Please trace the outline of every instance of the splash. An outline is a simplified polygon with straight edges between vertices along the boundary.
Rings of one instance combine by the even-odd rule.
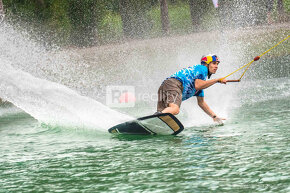
[[[98,128],[106,128],[120,122],[132,119],[128,116],[114,111],[89,98],[99,99],[99,95],[104,98],[103,88],[108,85],[130,85],[136,87],[136,95],[148,94],[149,96],[156,95],[158,88],[164,79],[181,68],[190,66],[199,63],[202,55],[215,52],[223,60],[219,71],[215,78],[221,77],[236,68],[227,61],[238,60],[238,54],[232,51],[232,45],[226,41],[221,33],[203,33],[167,39],[148,40],[128,43],[121,45],[112,45],[94,48],[57,50],[52,54],[29,38],[8,26],[1,30],[0,42],[1,74],[1,97],[13,103],[39,120],[49,124],[82,125]],[[226,116],[235,90],[230,92],[228,87],[216,86],[207,90],[207,102],[218,115]],[[213,122],[204,112],[199,113],[198,104],[191,104],[196,100],[192,99],[182,105],[189,117],[180,119],[190,122],[190,126]],[[151,114],[155,111],[156,101],[142,101],[138,99],[137,103],[145,102],[141,108],[142,112],[137,116],[148,115],[143,109],[152,106]],[[240,51],[237,44],[234,49]],[[220,98],[225,99],[220,102]]]
[[[15,70],[8,61],[1,60],[0,79],[0,88],[1,98],[11,102],[18,107],[22,109],[38,120],[45,123],[68,126],[87,127],[103,130],[108,128],[118,123],[132,119],[131,117],[117,112],[103,105],[102,104],[87,97],[81,96],[74,91],[60,84],[55,83],[42,79],[34,77],[27,73],[20,70]]]
[[[66,83],[71,82],[70,87],[74,82],[73,75],[66,69],[72,69],[72,63],[68,60],[66,55],[53,56],[47,51],[45,47],[30,39],[27,31],[16,30],[14,25],[14,27],[4,22],[0,29],[0,83],[0,98],[8,101],[26,112],[39,121],[46,124],[73,127],[79,127],[94,128],[100,130],[105,130],[110,127],[121,122],[134,119],[131,117],[113,110],[98,102],[88,97],[79,95],[78,92],[73,90],[62,84],[62,80]],[[67,68],[63,67],[68,63]]]

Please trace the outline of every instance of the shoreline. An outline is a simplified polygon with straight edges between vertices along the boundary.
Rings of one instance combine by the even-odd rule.
[[[153,41],[155,43],[153,44],[162,43],[164,44],[167,41],[174,41],[177,39],[196,38],[213,33],[219,34],[223,34],[228,35],[229,38],[233,39],[240,38],[235,36],[238,35],[241,37],[252,35],[257,35],[272,32],[279,30],[289,30],[290,33],[290,22],[286,22],[284,23],[280,23],[268,25],[263,25],[251,27],[230,28],[229,29],[212,31],[201,32],[197,32],[186,34],[179,34],[181,35],[176,34],[167,36],[150,38],[140,39],[130,39],[122,41],[116,43],[106,44],[98,46],[86,47],[82,48],[74,47],[66,47],[60,50],[72,50],[79,51],[84,50],[86,51],[98,49],[107,50],[122,48],[132,48],[131,45],[134,45],[134,47],[138,47],[149,43]]]
[[[138,40],[132,40],[119,44],[111,44],[99,46],[83,48],[66,48],[54,51],[50,54],[60,55],[64,54],[68,56],[74,65],[84,65],[88,67],[94,67],[107,68],[108,66],[115,67],[120,65],[125,67],[128,59],[130,62],[132,59],[137,57],[145,60],[149,58],[154,58],[157,60],[161,55],[165,56],[173,61],[178,57],[180,53],[186,54],[190,54],[190,51],[198,50],[198,47],[204,49],[208,45],[215,45],[219,46],[225,43],[225,45],[235,44],[244,45],[244,56],[249,57],[244,59],[249,60],[256,55],[261,54],[286,37],[290,34],[290,22],[286,23],[240,28],[221,31],[218,30],[210,32],[201,32],[182,35],[178,35],[148,39]],[[265,57],[282,56],[289,54],[287,49],[280,49],[284,47],[279,47]],[[234,51],[239,52],[239,49]],[[221,46],[219,49],[223,49]]]
[[[120,52],[127,53],[134,51],[141,51],[148,49],[153,50],[158,48],[171,49],[176,45],[193,43],[201,41],[217,41],[218,38],[222,38],[228,41],[238,41],[242,40],[247,41],[253,41],[252,45],[253,44],[257,44],[265,39],[269,39],[269,35],[273,38],[271,34],[277,32],[289,35],[290,31],[290,22],[285,23],[281,23],[268,25],[238,28],[234,29],[226,29],[222,31],[218,30],[209,32],[198,32],[189,34],[181,35],[174,35],[165,37],[161,37],[144,39],[135,39],[129,40],[125,42],[109,44],[97,46],[81,48],[72,47],[62,48],[61,47],[60,52],[64,52],[69,53],[72,57],[76,59],[81,59],[73,57],[75,52],[79,56],[86,58],[104,57],[104,55],[112,56],[112,54],[116,53],[120,54]],[[265,34],[264,37],[260,35]]]

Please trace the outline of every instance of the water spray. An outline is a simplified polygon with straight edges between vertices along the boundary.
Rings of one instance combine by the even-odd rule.
[[[280,44],[285,41],[289,38],[289,34],[287,37],[278,43],[268,50],[264,52],[264,53],[260,55],[255,57],[251,62],[241,67],[228,75],[220,79],[221,80],[222,80],[228,77],[242,69],[246,67],[247,67],[245,71],[243,73],[239,79],[235,80],[227,80],[227,82],[240,82],[242,78],[253,62],[257,61],[264,55],[276,47]]]
[[[5,16],[3,4],[2,0],[0,0],[0,25],[4,20]]]
[[[0,24],[4,21],[5,15],[4,14],[0,14]]]

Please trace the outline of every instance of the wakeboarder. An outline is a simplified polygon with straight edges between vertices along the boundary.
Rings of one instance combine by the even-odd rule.
[[[217,83],[226,84],[228,80],[220,78],[210,80],[206,80],[206,78],[210,79],[211,75],[216,73],[218,66],[220,62],[219,58],[215,55],[209,55],[201,57],[201,64],[182,69],[169,77],[165,80],[163,82],[159,88],[158,93],[157,113],[170,113],[174,115],[179,114],[180,108],[182,101],[186,100],[196,95],[199,107],[207,114],[216,122],[221,123],[224,118],[221,118],[214,113],[204,100],[204,89],[205,89]]]

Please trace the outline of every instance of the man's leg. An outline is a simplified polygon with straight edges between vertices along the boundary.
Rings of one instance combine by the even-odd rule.
[[[172,78],[165,80],[160,87],[158,91],[158,95],[157,112],[168,113],[172,113],[170,114],[177,115],[179,112],[180,107],[182,100],[182,92],[183,88],[182,84],[179,80]]]
[[[180,110],[179,106],[173,103],[171,103],[167,106],[170,106],[168,107],[163,110],[162,109],[162,113],[170,113],[174,115],[180,114],[179,113],[179,108]]]

